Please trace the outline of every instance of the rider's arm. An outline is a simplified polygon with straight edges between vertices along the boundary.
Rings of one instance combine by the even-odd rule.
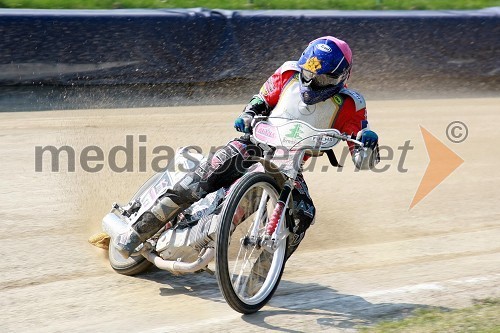
[[[340,110],[333,127],[337,129],[342,133],[344,133],[354,137],[362,130],[362,122],[367,119],[367,112],[365,107],[358,109],[357,108],[354,101],[351,97],[346,97],[346,98]],[[354,164],[359,169],[369,169],[379,162],[378,145],[373,149],[368,149],[365,156],[362,151],[358,150],[354,144],[348,141],[348,144]]]
[[[251,132],[251,123],[254,116],[259,115],[268,116],[277,104],[282,90],[286,83],[296,72],[292,70],[289,70],[290,65],[286,63],[278,69],[263,85],[260,90],[259,94],[254,95],[243,111],[235,121],[234,126],[237,131],[248,133]]]
[[[253,116],[256,115],[269,115],[276,105],[278,101],[283,88],[286,84],[296,72],[290,64],[285,63],[272,74],[261,87],[259,93],[253,96],[250,102],[245,108],[244,112]]]
[[[345,99],[340,110],[339,111],[334,123],[333,127],[341,132],[349,135],[355,137],[358,132],[362,129],[362,121],[367,119],[367,115],[366,108],[364,108],[357,110],[354,100],[350,97],[345,97]],[[352,153],[353,143],[348,142],[348,143]]]

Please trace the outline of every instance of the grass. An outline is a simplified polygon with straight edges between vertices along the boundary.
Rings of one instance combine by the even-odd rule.
[[[363,9],[367,10],[380,9],[400,10],[413,9],[433,10],[446,9],[476,9],[488,7],[500,6],[500,0],[356,0],[318,0],[314,1],[306,0],[0,0],[0,8],[72,9],[101,9],[124,8],[188,8],[201,7],[215,9],[319,9],[359,10]]]
[[[370,328],[361,328],[360,333],[441,333],[445,332],[460,333],[500,333],[500,299],[487,299],[476,301],[474,305],[463,309],[459,309],[451,311],[431,310],[418,310],[412,316],[400,321],[390,322],[382,322]]]

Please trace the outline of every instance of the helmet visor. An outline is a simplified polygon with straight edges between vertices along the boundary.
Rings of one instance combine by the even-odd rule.
[[[323,87],[332,86],[336,85],[340,83],[344,80],[345,75],[322,74],[318,75],[307,70],[303,69],[302,68],[301,74],[303,78],[306,83],[312,83],[314,86],[319,87]]]

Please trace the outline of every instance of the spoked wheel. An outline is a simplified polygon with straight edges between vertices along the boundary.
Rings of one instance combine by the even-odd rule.
[[[227,303],[236,311],[246,314],[256,312],[267,303],[274,293],[279,283],[284,269],[285,253],[287,243],[286,238],[282,239],[274,250],[261,246],[267,224],[277,203],[279,195],[279,189],[275,180],[269,175],[262,173],[253,173],[245,176],[235,185],[223,214],[217,240],[216,261],[216,269],[219,287]],[[281,223],[275,234],[284,235],[285,223]]]

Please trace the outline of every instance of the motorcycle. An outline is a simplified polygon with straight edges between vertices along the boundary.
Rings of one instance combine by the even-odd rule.
[[[245,134],[246,138],[262,148],[264,157],[255,157],[252,166],[247,169],[243,175],[228,188],[222,188],[209,194],[180,213],[143,244],[136,248],[134,253],[126,260],[115,248],[114,241],[119,233],[135,223],[143,213],[151,209],[158,199],[190,170],[194,170],[206,157],[193,147],[180,148],[164,171],[154,175],[140,188],[126,205],[113,204],[111,212],[104,216],[102,223],[103,231],[111,238],[108,248],[110,265],[116,272],[126,275],[135,275],[143,272],[152,265],[175,274],[203,272],[215,273],[223,297],[234,310],[244,314],[254,313],[260,309],[270,300],[277,288],[283,273],[295,225],[292,215],[293,203],[291,195],[295,179],[303,164],[305,154],[326,152],[333,165],[335,160],[331,149],[341,141],[352,142],[363,152],[362,143],[334,129],[317,129],[305,122],[298,120],[276,119],[272,117],[256,116],[252,122],[253,134]],[[214,272],[207,266],[215,259]]]

